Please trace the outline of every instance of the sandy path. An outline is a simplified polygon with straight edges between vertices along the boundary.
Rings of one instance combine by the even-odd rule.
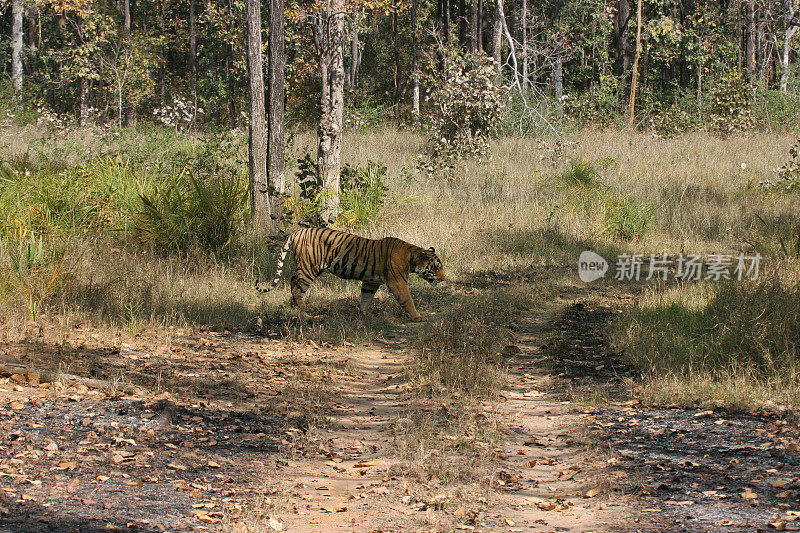
[[[393,443],[398,420],[402,419],[409,394],[403,379],[403,363],[410,356],[405,338],[382,346],[353,350],[348,356],[356,374],[337,385],[344,391],[330,428],[320,431],[318,437],[324,444],[326,455],[289,462],[285,478],[278,485],[278,492],[284,495],[281,518],[289,531],[418,531],[422,530],[539,531],[592,531],[624,529],[622,500],[607,495],[598,473],[606,458],[588,453],[586,446],[573,437],[582,422],[580,409],[554,398],[550,377],[537,365],[539,346],[548,322],[561,308],[527,319],[518,339],[519,352],[510,359],[509,383],[499,402],[486,403],[483,408],[497,415],[504,438],[498,449],[501,460],[494,477],[497,485],[488,498],[487,522],[474,527],[454,506],[437,509],[418,505],[408,495],[414,492],[407,483],[391,476],[391,467],[397,460]]]

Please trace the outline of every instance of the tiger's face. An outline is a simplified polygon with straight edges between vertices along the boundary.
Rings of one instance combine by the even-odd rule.
[[[432,247],[427,250],[422,251],[414,258],[413,265],[413,272],[433,285],[445,279],[444,269],[440,260],[436,254],[435,249]]]

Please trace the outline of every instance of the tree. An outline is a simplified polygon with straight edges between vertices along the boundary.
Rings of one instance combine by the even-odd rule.
[[[629,104],[629,125],[633,127],[634,121],[634,116],[638,77],[639,64],[642,48],[641,40],[642,18],[642,0],[637,0],[637,21],[636,44],[634,61],[632,69],[631,84]]]
[[[783,14],[786,26],[784,30],[782,52],[780,56],[781,67],[782,71],[779,86],[781,92],[786,94],[788,86],[788,80],[790,72],[791,41],[798,29],[800,23],[794,9],[793,0],[783,0]]]
[[[267,138],[264,93],[260,0],[246,0],[246,32],[247,64],[249,95],[249,139],[248,150],[249,154],[250,196],[253,225],[257,231],[266,231],[271,224],[271,209],[267,178]]]
[[[269,129],[267,167],[267,180],[273,195],[273,204],[271,212],[275,216],[280,214],[282,197],[285,192],[285,140],[284,127],[285,115],[284,84],[286,57],[285,48],[285,9],[284,0],[270,0],[269,64],[269,75],[268,80],[269,96],[268,119]]]
[[[14,101],[17,105],[21,104],[22,98],[23,75],[22,60],[23,34],[23,0],[12,0],[12,88]]]
[[[344,66],[343,59],[344,37],[344,0],[325,0],[321,7],[313,14],[313,30],[321,81],[320,102],[320,114],[318,124],[318,166],[322,175],[324,200],[325,206],[321,214],[324,220],[329,221],[338,216],[339,206],[339,185],[341,166],[341,155],[344,99]]]

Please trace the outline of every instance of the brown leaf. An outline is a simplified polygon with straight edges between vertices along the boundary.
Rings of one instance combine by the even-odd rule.
[[[208,466],[212,468],[220,468],[220,464],[212,460],[209,460],[207,464],[207,466]]]
[[[751,490],[750,488],[746,488],[744,493],[743,491],[740,495],[743,499],[757,499],[758,495]]]
[[[175,463],[168,463],[167,467],[178,470],[182,471],[186,471],[187,467],[183,465]]]
[[[379,466],[381,462],[374,460],[362,460],[357,463],[352,467],[357,468],[363,468]]]
[[[335,513],[344,512],[347,510],[347,506],[325,506],[320,509],[330,513]]]
[[[586,498],[591,498],[595,497],[601,493],[601,489],[599,488],[594,488],[589,490],[584,494],[585,499]]]

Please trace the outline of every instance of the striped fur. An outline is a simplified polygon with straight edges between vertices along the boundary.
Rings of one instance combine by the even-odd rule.
[[[407,286],[409,273],[414,273],[433,284],[444,279],[444,272],[440,261],[433,248],[426,250],[393,237],[374,240],[327,228],[303,228],[291,234],[287,239],[280,256],[276,276],[269,287],[261,289],[260,282],[256,280],[256,290],[267,292],[277,287],[287,252],[291,248],[295,258],[296,272],[291,281],[291,289],[294,302],[302,311],[306,311],[303,296],[317,276],[328,271],[341,278],[361,280],[362,284],[359,309],[363,312],[372,300],[379,287],[385,283],[414,320],[422,318],[415,307]]]

